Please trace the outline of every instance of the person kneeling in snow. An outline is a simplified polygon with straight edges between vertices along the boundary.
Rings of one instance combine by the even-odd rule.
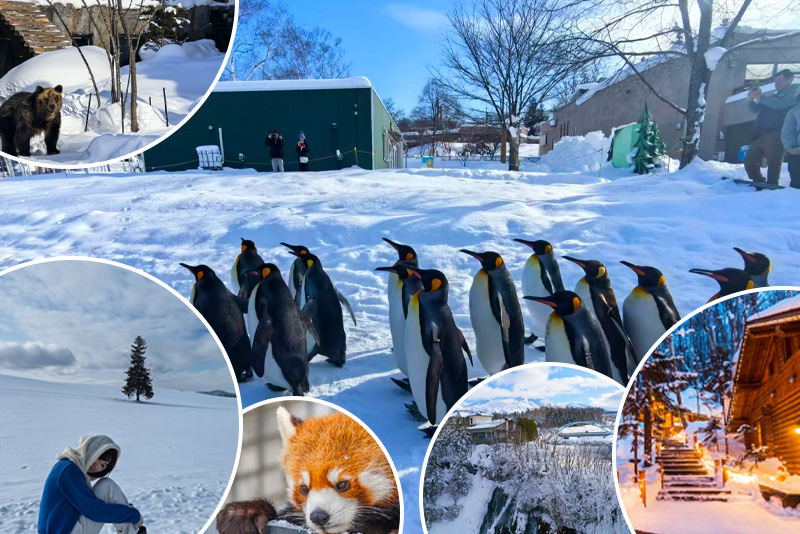
[[[146,534],[141,513],[129,503],[119,486],[107,476],[115,466],[120,454],[120,448],[108,435],[81,436],[77,450],[69,447],[56,457],[58,461],[51,470],[46,480],[40,505],[38,528],[38,534],[99,534],[106,523],[113,523],[119,534]]]

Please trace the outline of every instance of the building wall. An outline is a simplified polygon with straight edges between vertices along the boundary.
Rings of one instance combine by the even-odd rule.
[[[395,141],[394,137],[399,135],[399,129],[386,109],[376,92],[372,90],[371,111],[373,158],[373,169],[395,168],[401,166],[403,153],[402,140]],[[394,132],[395,136],[391,136],[390,132]]]
[[[226,167],[253,168],[259,171],[272,170],[268,148],[264,143],[265,138],[276,128],[285,139],[285,169],[290,172],[299,170],[295,148],[299,131],[304,131],[310,150],[310,170],[334,170],[356,165],[354,146],[359,149],[358,164],[363,168],[372,169],[372,138],[370,120],[371,88],[346,89],[228,92],[212,92],[207,100],[187,122],[171,135],[144,153],[147,171],[158,170],[175,171],[198,168],[195,147],[203,145],[219,145],[218,129],[222,128]],[[342,161],[336,158],[337,148],[343,155]],[[359,114],[353,112],[357,103]]]

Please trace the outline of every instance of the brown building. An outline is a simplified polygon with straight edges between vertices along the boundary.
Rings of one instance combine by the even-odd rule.
[[[468,431],[475,443],[481,443],[488,444],[507,441],[515,429],[515,425],[514,421],[506,419],[498,419],[496,420],[484,421],[468,427]]]
[[[747,323],[739,359],[735,369],[732,400],[729,410],[728,432],[735,432],[743,425],[748,425],[751,429],[745,433],[746,446],[751,447],[767,447],[770,454],[778,457],[792,474],[800,474],[800,299],[794,298],[783,302],[750,319]]]
[[[706,109],[698,155],[705,160],[715,159],[737,164],[739,149],[750,141],[755,116],[747,107],[746,91],[754,84],[763,85],[766,93],[775,73],[786,68],[800,75],[800,32],[749,31],[737,33],[737,44],[725,52],[719,60],[710,78],[706,100]],[[645,105],[659,126],[660,134],[670,152],[679,150],[685,129],[684,117],[653,94],[639,76],[626,67],[605,80],[595,84],[585,84],[580,87],[570,102],[554,111],[552,120],[541,124],[540,155],[548,152],[559,139],[565,136],[583,135],[593,131],[600,131],[609,136],[614,128],[637,122]],[[690,66],[685,58],[665,59],[660,55],[636,65],[643,77],[665,98],[681,107],[685,107],[687,101]],[[673,152],[672,157],[677,158],[680,154]],[[799,75],[794,83],[800,83]]]

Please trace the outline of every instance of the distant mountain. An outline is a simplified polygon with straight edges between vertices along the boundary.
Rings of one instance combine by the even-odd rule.
[[[547,406],[554,406],[555,404],[549,401],[543,399],[515,398],[497,398],[499,399],[488,400],[478,399],[472,400],[468,399],[463,402],[459,410],[460,412],[481,413],[510,413],[521,412]]]

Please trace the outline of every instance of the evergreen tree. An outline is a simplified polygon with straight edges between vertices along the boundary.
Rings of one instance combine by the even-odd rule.
[[[636,153],[633,158],[634,164],[634,172],[638,174],[645,174],[650,172],[655,168],[660,166],[659,158],[665,154],[666,146],[660,138],[657,125],[654,123],[646,105],[638,122],[638,129],[639,137],[634,146]]]
[[[153,397],[152,383],[149,370],[145,366],[145,353],[147,349],[147,345],[145,341],[141,336],[137,336],[134,341],[131,347],[131,363],[129,368],[126,372],[127,376],[122,392],[129,398],[136,394],[136,401],[139,402],[141,394],[148,399]]]
[[[145,49],[158,50],[168,44],[181,44],[187,40],[188,35],[183,28],[189,24],[188,9],[177,5],[167,5],[167,0],[160,0],[157,5],[143,7],[142,12],[142,19],[150,18],[149,27],[142,34],[141,40]]]

